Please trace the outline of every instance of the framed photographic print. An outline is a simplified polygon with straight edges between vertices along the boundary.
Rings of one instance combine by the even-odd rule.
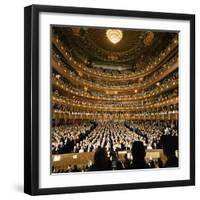
[[[33,195],[118,190],[148,188],[195,185],[195,15],[184,14],[149,12],[54,6],[33,5],[25,8],[25,47],[25,79],[24,158],[24,192]]]

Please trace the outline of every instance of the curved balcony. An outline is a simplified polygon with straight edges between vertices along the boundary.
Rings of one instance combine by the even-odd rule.
[[[177,61],[170,67],[165,71],[164,72],[162,71],[159,73],[158,73],[156,77],[153,77],[153,80],[149,80],[143,83],[136,83],[131,85],[113,86],[103,86],[100,84],[91,82],[84,79],[82,79],[78,76],[77,76],[72,72],[62,65],[62,63],[58,62],[53,59],[52,62],[52,64],[55,70],[65,78],[70,81],[73,85],[84,88],[85,87],[89,89],[98,91],[102,92],[106,94],[115,94],[131,92],[138,92],[138,90],[143,90],[141,89],[147,88],[153,85],[161,80],[166,76],[178,68],[178,63]]]
[[[105,121],[116,120],[156,120],[178,120],[179,113],[177,112],[179,111],[165,112],[160,112],[148,114],[132,114],[128,113],[122,114],[105,114],[93,113],[71,112],[65,112],[57,110],[54,110],[52,114],[52,118],[55,119],[59,120],[60,119],[66,119],[64,120],[71,119],[75,119],[94,120],[101,120]]]
[[[135,80],[129,80],[113,81],[112,79],[103,81],[93,77],[89,76],[83,76],[83,74],[74,70],[71,66],[64,62],[62,58],[57,54],[55,53],[53,56],[54,61],[57,62],[58,62],[58,64],[62,66],[67,70],[73,75],[78,77],[79,79],[94,83],[95,84],[100,85],[105,87],[109,86],[110,87],[132,87],[130,86],[145,84],[153,80],[159,75],[165,73],[166,70],[167,72],[169,68],[177,61],[177,57],[173,57],[171,60],[166,63],[161,66],[163,67],[161,67],[152,73],[148,75],[145,77]]]
[[[87,99],[93,101],[109,101],[113,102],[124,101],[135,101],[147,99],[154,97],[160,94],[168,91],[178,87],[178,79],[171,81],[165,83],[158,86],[154,89],[153,90],[141,93],[136,93],[138,94],[120,96],[120,95],[115,96],[117,95],[110,97],[112,96],[107,94],[104,96],[99,96],[98,93],[96,95],[92,95],[84,90],[80,90],[69,85],[64,84],[63,82],[58,79],[54,78],[52,78],[52,82],[54,87],[57,89],[62,91],[66,93],[70,93],[70,94],[79,98],[82,98]]]
[[[174,39],[170,45],[162,52],[160,54],[158,58],[156,59],[155,59],[154,63],[144,68],[142,71],[138,72],[130,72],[129,70],[129,73],[121,75],[120,74],[116,75],[103,72],[103,70],[96,69],[87,67],[86,64],[80,63],[79,63],[70,56],[69,52],[64,45],[58,38],[59,37],[54,36],[52,39],[53,44],[54,44],[61,53],[62,55],[76,71],[80,72],[85,75],[88,76],[92,76],[99,79],[108,80],[118,81],[123,80],[134,80],[145,76],[153,72],[160,67],[160,66],[163,62],[177,47],[177,38],[174,38]]]
[[[65,96],[53,95],[53,99],[57,98],[61,98],[62,99],[66,102],[70,102],[85,105],[90,105],[101,106],[117,107],[136,106],[141,106],[146,105],[144,106],[150,105],[154,103],[156,103],[160,100],[166,100],[175,97],[179,96],[176,94],[178,93],[169,93],[168,95],[164,94],[156,98],[152,98],[144,101],[130,101],[112,102],[103,102],[97,101],[93,102],[85,101],[82,99],[78,99],[73,96],[74,97],[68,96],[69,97]]]
[[[70,99],[64,100],[63,98],[57,97],[53,96],[55,97],[52,97],[52,101],[53,105],[55,103],[68,107],[69,110],[73,109],[74,110],[84,110],[92,112],[100,111],[102,112],[106,111],[113,112],[127,112],[134,111],[138,112],[139,111],[155,109],[161,107],[178,104],[178,97],[171,98],[170,100],[164,100],[160,102],[154,103],[153,104],[151,103],[140,106],[112,106],[98,105],[82,102],[78,102],[74,100]]]

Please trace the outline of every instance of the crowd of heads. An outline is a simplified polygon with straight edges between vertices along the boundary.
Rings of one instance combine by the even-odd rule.
[[[59,153],[73,153],[94,152],[94,161],[83,166],[71,165],[64,169],[60,170],[53,169],[53,173],[70,172],[93,171],[130,169],[136,169],[168,167],[178,167],[178,161],[177,155],[178,149],[178,127],[176,122],[167,121],[153,122],[148,121],[146,122],[138,122],[128,121],[126,122],[107,122],[85,123],[81,125],[74,126],[61,126],[53,128],[52,150],[53,154]],[[145,160],[146,151],[152,149],[163,149],[163,152],[167,159],[164,163],[160,158],[155,160]],[[124,158],[119,160],[119,151],[125,151]],[[131,155],[127,156],[129,151]]]
[[[52,155],[69,154],[76,154],[87,153],[93,155],[93,159],[86,165],[69,165],[60,171],[54,167],[52,171],[56,173],[61,172],[71,172],[109,170],[132,169],[138,169],[160,167],[178,167],[178,161],[177,155],[178,147],[178,126],[177,121],[171,120],[177,120],[178,110],[178,91],[177,87],[178,81],[178,62],[177,49],[178,41],[177,36],[173,37],[155,54],[144,59],[144,55],[142,55],[140,61],[122,70],[105,69],[100,67],[94,67],[94,63],[83,55],[78,50],[76,55],[75,50],[72,45],[73,41],[65,38],[67,33],[65,31],[65,36],[59,31],[53,30],[52,41],[52,74],[53,84],[52,107],[53,111],[52,146]],[[153,150],[162,149],[167,159],[166,163],[160,159],[147,161],[145,157],[147,151]],[[79,123],[65,123],[69,116],[74,119],[97,119],[94,121],[86,121]],[[131,52],[123,52],[121,55],[129,57]],[[120,152],[125,152],[123,160],[119,155]],[[135,121],[126,121],[126,119],[135,119]]]
[[[128,127],[140,136],[144,142],[144,146],[148,149],[158,149],[162,148],[162,140],[163,136],[170,136],[176,139],[178,138],[178,125],[176,121],[175,122],[167,121],[158,121],[160,122],[152,121],[148,121],[142,122],[138,121],[136,122],[130,121],[125,123],[127,127]],[[176,147],[178,150],[178,144],[177,142]]]
[[[86,137],[87,134],[94,128],[94,124],[88,123],[83,123],[80,125],[74,125],[57,126],[52,129],[52,152],[55,153],[69,153],[73,151],[75,146]]]

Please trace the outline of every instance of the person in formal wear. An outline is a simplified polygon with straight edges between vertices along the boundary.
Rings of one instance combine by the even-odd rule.
[[[133,141],[132,148],[132,153],[133,159],[131,164],[131,168],[136,169],[142,169],[149,168],[149,167],[145,160],[145,156],[146,154],[145,149],[143,143],[144,142],[139,141],[135,141],[134,143]]]
[[[92,165],[89,169],[89,171],[95,171],[110,170],[112,169],[112,165],[109,159],[108,159],[106,150],[104,148],[98,147],[95,152],[94,157],[94,163]]]
[[[168,135],[164,135],[163,137],[162,135],[162,143],[163,151],[165,155],[167,158],[167,160],[164,166],[164,167],[168,168],[166,167],[178,167],[178,158],[176,156],[176,151],[177,141],[177,137]]]

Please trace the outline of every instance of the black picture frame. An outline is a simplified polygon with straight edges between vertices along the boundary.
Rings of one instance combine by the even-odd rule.
[[[24,192],[31,195],[40,195],[51,194],[70,193],[89,192],[100,191],[121,190],[134,189],[181,186],[195,185],[195,15],[187,14],[164,13],[156,12],[131,11],[121,10],[98,9],[94,8],[69,7],[38,5],[32,5],[24,8],[24,93],[24,167]],[[154,182],[136,183],[103,185],[97,186],[96,185],[90,186],[51,188],[39,188],[39,12],[60,13],[66,13],[85,14],[105,16],[132,17],[178,20],[187,20],[190,24],[190,99],[190,180],[185,180]]]

